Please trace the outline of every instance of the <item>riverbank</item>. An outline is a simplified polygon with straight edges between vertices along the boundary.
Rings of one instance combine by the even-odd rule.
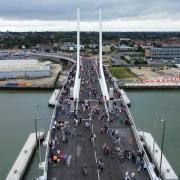
[[[125,89],[140,90],[164,90],[162,89],[167,90],[177,90],[179,89],[180,91],[180,83],[171,83],[167,84],[153,83],[149,84],[151,83],[123,83],[119,81],[117,83],[120,88]]]
[[[39,91],[44,90],[52,90],[56,87],[52,86],[51,87],[45,86],[36,86],[32,87],[34,86],[28,87],[29,86],[24,87],[20,87],[16,86],[17,87],[4,86],[0,86],[0,90],[41,90]]]

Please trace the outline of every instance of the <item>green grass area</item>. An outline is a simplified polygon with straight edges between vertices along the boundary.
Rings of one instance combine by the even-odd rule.
[[[128,69],[130,68],[124,67],[118,67],[114,66],[116,67],[110,66],[109,69],[111,73],[114,77],[118,79],[127,78],[135,78],[136,76]]]

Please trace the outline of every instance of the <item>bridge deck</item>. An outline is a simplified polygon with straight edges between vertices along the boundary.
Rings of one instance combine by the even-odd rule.
[[[69,83],[65,86],[68,90],[60,101],[61,107],[58,107],[55,120],[54,129],[52,126],[51,135],[52,139],[50,147],[48,170],[48,180],[80,180],[84,179],[91,180],[116,180],[125,179],[125,174],[127,171],[130,175],[133,171],[135,174],[135,178],[139,180],[150,179],[147,171],[142,168],[140,173],[137,168],[142,167],[142,161],[134,162],[131,157],[128,161],[128,158],[123,159],[120,155],[122,152],[122,148],[126,153],[131,151],[130,156],[133,151],[135,152],[135,157],[137,157],[138,148],[129,122],[128,123],[127,115],[120,99],[116,104],[112,113],[110,113],[110,121],[107,121],[108,116],[107,116],[104,102],[102,101],[102,97],[97,74],[95,70],[96,69],[95,64],[87,60],[83,60],[83,69],[81,73],[81,84],[80,101],[78,102],[77,115],[78,122],[78,126],[74,124],[76,115],[67,113],[69,110],[68,100],[69,96]],[[68,165],[68,159],[65,164],[60,157],[64,154],[71,155],[70,165]],[[104,165],[104,170],[102,171],[98,170],[98,162],[101,158]],[[81,172],[85,162],[87,165],[88,171],[88,175],[86,176]],[[58,128],[58,120],[66,122],[64,128]],[[105,143],[110,150],[105,152],[102,148]],[[95,141],[90,140],[92,133],[96,135]],[[54,155],[62,161],[53,160]],[[108,87],[112,86],[111,81],[107,81]],[[86,99],[89,107],[84,107]],[[114,97],[119,99],[118,93]],[[63,142],[63,136],[67,141]],[[85,126],[90,124],[90,128]],[[95,93],[92,93],[93,89]]]

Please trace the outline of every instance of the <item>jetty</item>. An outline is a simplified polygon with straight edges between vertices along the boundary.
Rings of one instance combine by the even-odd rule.
[[[22,149],[13,165],[6,178],[6,180],[18,180],[22,179],[22,178],[30,160],[32,156],[36,146],[37,145],[36,140],[36,133],[31,133],[28,138]],[[44,138],[44,130],[43,132],[42,130],[37,132],[37,136],[38,140]]]
[[[138,133],[140,137],[144,143],[143,143],[154,162],[158,170],[159,172],[160,170],[160,166],[161,150],[151,134],[151,133],[146,132],[142,131],[139,131]],[[162,176],[164,180],[170,179],[173,180],[177,180],[178,178],[176,174],[173,169],[164,155],[163,153],[162,155],[162,159],[161,176]]]

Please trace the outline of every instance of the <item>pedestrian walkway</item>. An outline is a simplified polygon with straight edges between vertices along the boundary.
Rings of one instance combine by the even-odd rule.
[[[144,152],[140,151],[133,134],[126,110],[121,100],[120,94],[115,91],[114,96],[113,110],[111,111],[107,110],[108,103],[104,102],[101,91],[98,78],[98,68],[96,62],[83,57],[80,74],[81,78],[80,99],[74,103],[77,108],[72,114],[70,111],[70,88],[74,82],[75,70],[75,66],[69,76],[67,83],[64,88],[64,92],[59,101],[59,105],[57,106],[56,113],[50,132],[51,140],[49,146],[48,180],[81,180],[85,179],[90,180],[110,180],[131,179],[146,180],[150,179],[143,158]],[[106,72],[106,76],[108,88],[115,86]]]

